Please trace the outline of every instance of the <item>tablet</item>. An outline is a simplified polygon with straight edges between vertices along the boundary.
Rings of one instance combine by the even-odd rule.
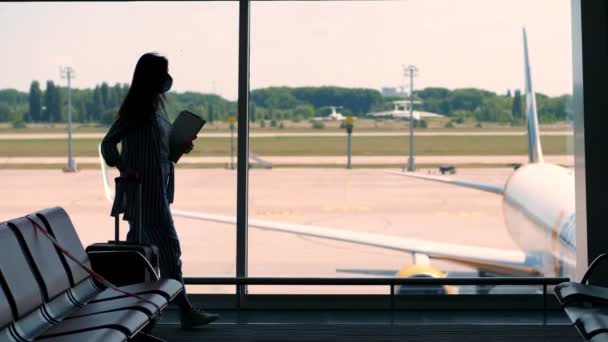
[[[206,122],[206,121],[199,116],[186,110],[182,110],[173,123],[169,141],[170,145],[170,154],[169,159],[176,163],[184,153],[186,148],[195,138]]]

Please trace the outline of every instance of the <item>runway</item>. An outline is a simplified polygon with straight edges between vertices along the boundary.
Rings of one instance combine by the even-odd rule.
[[[416,131],[414,136],[523,136],[528,133],[525,131],[499,131],[467,132],[458,131],[454,132],[446,131],[431,132],[425,131]],[[341,137],[345,136],[345,132],[313,132],[266,132],[250,133],[250,138],[296,137]],[[67,139],[67,133],[4,133],[0,135],[0,140],[40,140]],[[406,138],[410,134],[404,130],[403,132],[396,131],[392,132],[359,132],[355,129],[353,135],[357,136],[382,137],[402,136]],[[72,135],[73,139],[102,139],[105,133],[76,133]],[[202,131],[197,137],[216,138],[230,138],[230,133],[211,133]],[[541,133],[541,136],[571,136],[574,134],[570,131],[548,131]]]
[[[343,169],[300,169],[250,170],[249,217],[280,222],[307,224],[333,228],[497,248],[518,249],[505,229],[500,196],[390,175],[375,169],[341,170]],[[0,207],[0,220],[8,220],[46,207],[63,206],[70,215],[85,245],[107,240],[113,237],[113,221],[109,215],[110,204],[104,197],[100,172],[96,170],[85,170],[75,173],[63,173],[58,170],[1,170],[0,176],[3,180],[2,203]],[[359,269],[396,271],[411,264],[413,258],[408,254],[376,248],[253,229],[249,230],[249,274],[253,276],[322,276],[337,277],[362,275],[337,272],[338,269]],[[182,244],[185,276],[235,276],[235,226],[180,218],[174,218]],[[175,209],[230,215],[236,214],[236,171],[221,169],[177,169]],[[251,293],[385,293],[387,288],[339,288],[314,287],[251,287]],[[461,169],[458,176],[463,178],[501,184],[513,170],[507,168],[495,169]],[[234,288],[226,286],[192,287],[189,291],[219,293],[233,292]],[[438,260],[432,264],[445,271],[472,271],[466,267]]]
[[[491,166],[527,163],[529,157],[520,155],[488,156],[455,156],[416,156],[415,161],[419,164],[427,164],[476,165],[487,165]],[[346,156],[259,156],[265,161],[275,166],[346,166]],[[8,168],[21,165],[60,165],[66,163],[67,157],[2,157],[0,161],[0,167]],[[353,155],[352,160],[353,166],[396,165],[403,165],[407,160],[407,156],[365,156]],[[231,157],[212,157],[186,156],[179,160],[179,165],[228,165]],[[569,166],[574,165],[574,155],[548,155],[544,157],[547,162]],[[75,157],[76,165],[99,165],[99,157]],[[249,162],[256,163],[255,159]]]

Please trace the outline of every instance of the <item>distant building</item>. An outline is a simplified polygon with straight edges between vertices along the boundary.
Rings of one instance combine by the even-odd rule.
[[[387,97],[405,97],[406,93],[402,87],[383,87],[382,89],[381,87],[381,92],[382,96]]]

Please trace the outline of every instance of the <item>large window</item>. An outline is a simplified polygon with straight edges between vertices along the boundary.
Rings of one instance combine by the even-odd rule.
[[[0,39],[6,47],[0,68],[0,114],[1,128],[0,153],[3,157],[2,184],[3,199],[0,212],[3,219],[13,218],[41,208],[59,205],[65,208],[72,219],[85,246],[113,238],[113,222],[109,215],[111,205],[104,195],[97,145],[114,118],[131,81],[135,64],[143,53],[155,51],[167,57],[174,82],[172,91],[167,94],[167,112],[172,119],[184,108],[205,117],[207,135],[197,140],[195,150],[177,165],[174,209],[191,212],[210,211],[216,214],[233,215],[236,210],[236,173],[229,168],[230,142],[227,118],[236,115],[238,56],[238,2],[185,2],[125,3],[5,3],[0,6]],[[233,276],[235,272],[235,226],[174,216],[175,225],[181,241],[184,276]],[[60,67],[72,67],[71,97],[74,134],[73,149],[78,173],[63,173],[59,171],[67,164],[66,124],[68,113],[67,79],[61,78]],[[234,291],[232,287],[196,287],[190,291],[218,292]],[[109,173],[110,187],[117,172],[112,169]],[[128,225],[122,225],[123,239]]]
[[[571,112],[572,74],[569,1],[420,1],[294,2],[253,2],[251,12],[251,85],[250,138],[251,152],[274,166],[272,170],[254,169],[250,172],[249,275],[337,277],[368,276],[472,276],[569,275],[574,249],[569,246],[574,229],[574,179],[567,169],[573,165]],[[532,91],[536,92],[536,111],[540,125],[541,142],[528,144],[526,120],[527,107],[523,31],[527,29]],[[415,175],[467,180],[506,188],[504,195],[405,176],[412,141]],[[320,291],[386,293],[387,288],[337,288],[251,287],[251,292],[311,293]],[[555,169],[536,165],[514,169],[529,162],[529,150],[541,145],[545,162],[567,167]],[[550,199],[541,193],[554,182],[565,190]],[[410,105],[414,119],[414,138],[410,140]],[[543,183],[542,177],[558,177]],[[347,125],[353,125],[350,139]],[[353,157],[348,165],[349,147]]]
[[[250,7],[250,67],[249,136],[238,136],[237,108],[239,64],[249,57],[239,52],[239,1],[131,3],[5,3],[0,6],[0,39],[5,45],[0,72],[0,174],[3,180],[0,221],[50,206],[62,205],[71,216],[85,245],[113,237],[110,204],[104,193],[97,148],[126,93],[138,56],[152,50],[168,57],[174,84],[165,105],[171,120],[184,108],[208,120],[191,153],[177,165],[174,219],[182,246],[185,277],[236,276],[237,265],[250,276],[287,277],[360,277],[573,276],[575,247],[572,104],[572,41],[570,0],[411,0],[405,1],[252,1]],[[237,263],[237,145],[249,138],[249,179],[247,231],[246,265]],[[249,286],[249,293],[387,293],[387,287]],[[73,124],[73,153],[78,173],[59,172],[67,163],[66,123],[71,112]],[[400,288],[405,293],[478,293],[478,287]],[[235,286],[193,286],[190,292],[232,293]],[[530,288],[491,289],[492,293],[529,292]],[[523,27],[527,34],[527,54],[524,47]],[[73,70],[68,91],[67,70]],[[116,170],[109,170],[110,187]]]

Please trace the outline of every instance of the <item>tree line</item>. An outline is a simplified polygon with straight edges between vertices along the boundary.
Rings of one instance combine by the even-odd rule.
[[[66,122],[68,113],[68,87],[57,86],[53,81],[47,81],[43,92],[38,81],[33,81],[30,86],[29,92],[22,92],[12,89],[0,90],[0,122],[19,122],[28,123],[32,122],[51,123]],[[122,102],[128,91],[129,85],[118,83],[112,86],[104,82],[92,88],[71,90],[72,118],[73,122],[110,124],[115,118]],[[209,120],[225,120],[227,116],[236,113],[236,103],[224,99],[217,95],[203,94],[191,92],[179,93],[171,92],[166,95],[166,110],[172,117],[184,108],[204,116]]]
[[[32,81],[28,94],[12,89],[0,90],[0,121],[56,123],[67,121],[67,106],[68,92],[67,88],[56,85],[53,81],[47,81],[43,92],[38,81]],[[108,112],[118,108],[128,89],[128,84],[116,84],[110,87],[105,81],[91,89],[72,89],[71,95],[72,105],[72,119],[76,122],[108,122]]]
[[[392,101],[403,99],[383,97],[379,91],[373,89],[325,86],[321,87],[272,87],[252,90],[250,94],[250,121],[263,123],[268,120],[272,126],[284,120],[309,120],[316,116],[327,116],[331,111],[329,106],[337,106],[342,114],[365,117],[374,112],[392,109]],[[525,122],[525,97],[520,90],[508,91],[504,94],[473,88],[453,89],[430,87],[414,92],[414,98],[422,102],[415,107],[420,110],[442,114],[459,123],[469,120],[480,122],[498,122],[518,124]],[[43,91],[38,81],[32,81],[29,92],[22,92],[12,89],[0,90],[0,122],[27,123],[31,122],[54,123],[65,122],[67,118],[67,88],[48,80]],[[121,103],[128,90],[128,84],[117,83],[113,85],[104,82],[92,88],[72,89],[72,118],[73,122],[110,124],[115,118]],[[171,118],[184,108],[203,116],[209,121],[225,121],[228,116],[236,115],[237,105],[235,101],[227,100],[217,95],[194,92],[169,92],[166,96],[166,109]],[[544,123],[572,119],[571,95],[552,97],[537,93],[536,98],[540,121]]]
[[[525,123],[525,107],[526,99],[520,90],[508,91],[503,95],[481,89],[469,88],[450,90],[446,88],[430,87],[414,93],[423,102],[418,106],[422,110],[442,114],[450,117],[457,123],[470,119],[479,122],[497,122],[519,124]],[[541,93],[536,93],[537,109],[540,121],[544,123],[571,120],[573,116],[571,95],[563,95],[555,97],[550,97]]]

